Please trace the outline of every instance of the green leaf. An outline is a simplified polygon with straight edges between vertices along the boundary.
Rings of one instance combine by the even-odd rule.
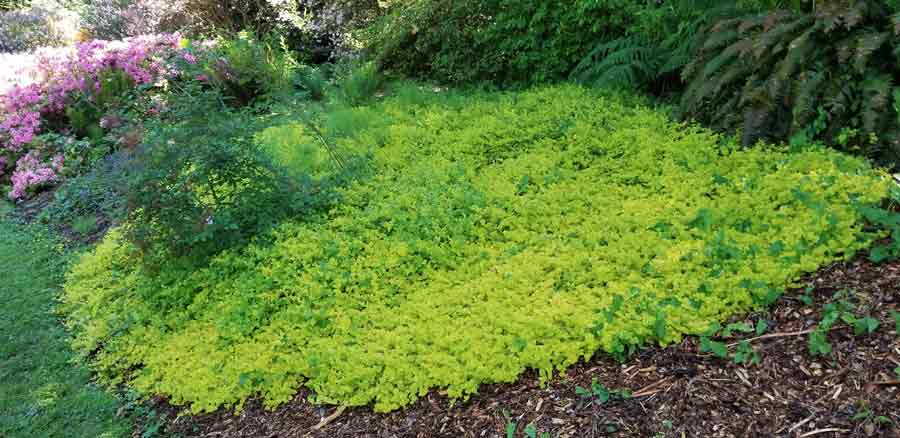
[[[593,394],[597,397],[597,401],[601,404],[603,404],[609,401],[611,396],[610,391],[606,387],[599,383],[596,382],[592,384],[592,388]]]
[[[879,327],[880,323],[879,321],[871,317],[863,317],[855,320],[853,324],[854,330],[854,334],[858,336],[862,334],[872,334]]]
[[[527,438],[536,438],[537,434],[537,430],[535,425],[533,424],[528,424],[525,429],[524,432]]]
[[[520,196],[526,194],[530,183],[530,176],[528,175],[524,175],[520,181],[517,186],[516,194]]]
[[[813,304],[814,300],[811,296],[807,295],[802,295],[798,297],[801,302],[808,306]]]
[[[758,320],[755,328],[755,332],[757,336],[760,336],[765,333],[768,327],[768,324],[766,320],[762,319],[761,319],[759,320]]]
[[[722,328],[720,324],[718,322],[714,322],[707,331],[703,333],[703,336],[710,337],[715,335]]]
[[[709,338],[703,337],[701,339],[701,352],[712,352],[716,356],[720,358],[728,358],[728,351],[727,347],[724,343],[710,340]]]
[[[809,349],[812,354],[817,355],[827,355],[831,353],[832,349],[831,345],[827,340],[827,332],[823,330],[818,329],[810,333],[809,342]]]
[[[857,413],[851,417],[852,422],[853,421],[858,421],[866,419],[872,415],[870,414],[872,414],[870,410],[866,409]]]
[[[724,330],[722,334],[723,337],[732,337],[732,332],[737,331],[741,332],[746,333],[752,332],[754,329],[749,325],[745,323],[741,322],[742,323],[732,323],[727,325]]]
[[[888,260],[891,257],[889,249],[887,246],[881,245],[883,246],[877,246],[871,249],[869,255],[868,259],[874,263],[881,263]]]
[[[517,423],[515,422],[507,422],[506,429],[506,437],[509,438],[515,438],[515,434],[517,427]]]
[[[591,397],[592,393],[587,389],[583,387],[577,385],[575,391],[577,395],[583,398]]]
[[[894,320],[895,324],[895,333],[900,336],[900,312],[899,312],[892,310],[890,314]]]
[[[657,317],[654,324],[654,332],[658,340],[662,341],[666,338],[667,332],[666,317],[665,312],[660,311],[657,313]]]

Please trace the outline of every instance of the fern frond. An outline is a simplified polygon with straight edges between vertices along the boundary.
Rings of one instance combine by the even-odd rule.
[[[725,66],[739,59],[742,54],[750,47],[752,46],[752,40],[744,39],[734,43],[722,50],[720,54],[709,60],[701,73],[701,77],[708,78],[712,76]]]
[[[797,38],[799,32],[813,23],[812,19],[808,17],[801,17],[794,20],[785,22],[760,35],[757,41],[754,45],[754,54],[755,58],[759,59],[766,53],[778,54],[784,51],[790,46],[790,42]]]
[[[854,67],[859,72],[865,71],[867,63],[872,54],[883,46],[890,36],[888,32],[867,31],[856,38],[856,46],[854,51],[853,62]]]
[[[610,86],[615,87],[642,84],[657,77],[662,63],[658,51],[654,46],[639,38],[633,37],[624,37],[599,45],[577,65],[570,76],[584,83],[590,83],[596,86]]]
[[[709,51],[717,49],[733,43],[740,35],[737,29],[727,29],[713,33],[702,45],[701,49],[705,51]]]
[[[713,116],[712,122],[716,124],[725,124],[724,121],[731,115],[739,113],[739,94],[735,93],[727,100],[719,105]]]
[[[799,67],[808,63],[810,59],[815,59],[814,56],[818,46],[812,36],[816,28],[810,28],[792,41],[785,57],[778,65],[775,75],[779,80],[786,81],[796,72]]]
[[[870,75],[865,78],[862,84],[862,93],[864,97],[861,110],[861,117],[863,122],[862,127],[864,133],[873,133],[877,132],[878,125],[884,114],[888,112],[888,105],[890,101],[892,89],[892,78],[888,75]]]
[[[795,83],[792,113],[793,123],[799,126],[805,126],[811,123],[817,115],[816,106],[821,95],[820,87],[828,77],[825,74],[815,70],[806,70],[800,75]]]

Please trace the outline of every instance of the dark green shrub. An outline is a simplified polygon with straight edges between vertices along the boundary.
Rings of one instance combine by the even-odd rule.
[[[207,54],[202,66],[204,74],[215,87],[236,106],[245,106],[262,97],[269,97],[286,92],[293,84],[295,70],[299,65],[293,55],[287,48],[282,40],[272,35],[260,39],[248,32],[242,32],[234,37],[220,40],[213,50]]]
[[[221,106],[219,96],[209,92],[193,94],[192,99],[174,103],[168,117],[148,122],[144,141],[135,154],[133,173],[126,186],[126,213],[123,230],[126,237],[137,245],[145,256],[165,255],[179,257],[200,258],[245,240],[292,212],[294,198],[300,188],[279,172],[253,142],[253,136],[260,121],[250,113]]]
[[[503,85],[525,85],[572,78],[592,84],[637,87],[652,85],[663,89],[667,82],[679,83],[678,72],[689,58],[692,37],[708,19],[737,11],[756,10],[776,6],[800,7],[802,0],[741,0],[734,2],[707,0],[642,1],[638,0],[504,0],[439,2],[434,0],[415,0],[394,8],[373,30],[369,36],[379,67],[413,76],[431,78],[454,83],[486,81]]]
[[[344,72],[338,75],[335,86],[335,91],[338,98],[344,103],[351,106],[359,106],[368,103],[375,95],[383,85],[383,79],[376,66],[370,63],[359,65],[352,65]]]
[[[300,66],[295,77],[295,82],[297,86],[306,92],[309,98],[318,101],[324,98],[328,81],[320,68],[307,66]]]
[[[896,109],[897,84],[900,79],[900,17],[896,5],[884,0],[844,1],[817,2],[816,10],[809,12],[778,10],[721,21],[705,29],[695,58],[682,73],[689,85],[680,102],[680,113],[725,130],[742,129],[745,144],[755,143],[758,139],[779,140],[793,139],[798,144],[819,141],[868,156],[890,166],[896,166],[900,157],[900,117]]]
[[[453,83],[487,81],[507,85],[522,85],[562,79],[568,76],[573,66],[588,53],[597,42],[622,34],[637,6],[643,3],[633,0],[608,0],[594,1],[570,0],[503,0],[438,2],[433,0],[417,0],[398,6],[373,29],[370,37],[376,59],[381,68],[416,77],[426,77]]]

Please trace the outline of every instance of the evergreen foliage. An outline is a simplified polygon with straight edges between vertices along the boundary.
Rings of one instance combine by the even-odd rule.
[[[897,166],[900,154],[900,114],[895,110],[900,76],[900,12],[890,1],[876,0],[845,1],[828,0],[817,2],[815,11],[804,12],[773,10],[717,22],[707,27],[699,36],[697,53],[681,74],[689,84],[680,102],[681,113],[721,129],[733,131],[740,127],[746,145],[761,139],[774,140],[792,139],[796,145],[819,141],[871,157],[888,166]]]

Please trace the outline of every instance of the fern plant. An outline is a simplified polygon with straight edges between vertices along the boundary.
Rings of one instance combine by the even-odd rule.
[[[760,140],[791,140],[796,144],[820,142],[869,156],[890,167],[896,167],[900,156],[900,123],[896,108],[900,77],[900,15],[895,4],[884,0],[825,0],[817,3],[813,11],[774,10],[719,21],[706,27],[698,36],[695,57],[682,71],[682,77],[688,84],[680,103],[681,114],[729,131],[741,129],[744,143],[748,145]]]
[[[625,32],[600,41],[594,47],[575,67],[570,74],[571,79],[594,86],[620,88],[645,88],[657,94],[678,91],[682,86],[679,72],[691,60],[698,34],[708,23],[721,19],[777,6],[800,8],[801,4],[796,1],[787,3],[769,0],[748,0],[732,2],[723,2],[715,0],[677,0],[679,1],[654,3],[649,5],[635,2],[629,7],[635,10],[629,15],[631,22],[627,24]]]

